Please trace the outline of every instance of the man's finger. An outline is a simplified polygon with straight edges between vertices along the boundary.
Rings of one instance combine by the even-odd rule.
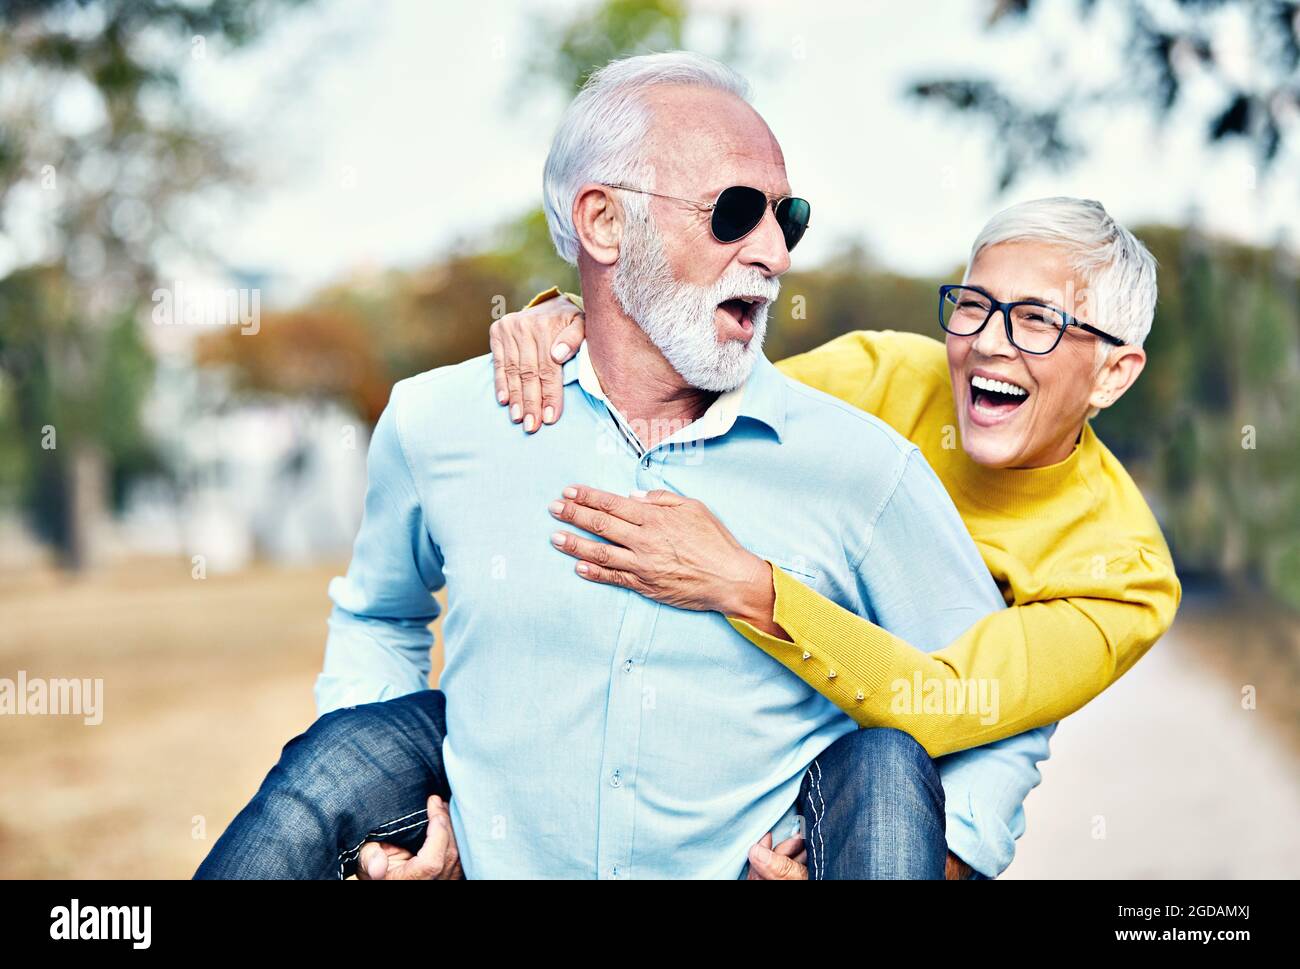
[[[370,842],[363,845],[359,854],[356,874],[359,880],[382,880],[386,875],[388,864],[388,856],[379,843]]]
[[[799,880],[807,878],[807,870],[805,866],[786,856],[760,843],[752,847],[749,854],[751,868],[757,871],[762,880]]]
[[[760,847],[770,850],[772,846],[773,837],[770,831],[757,842],[755,847]],[[746,880],[764,880],[763,877],[751,861]]]
[[[792,858],[797,858],[797,856],[804,852],[804,839],[800,836],[796,835],[780,843],[773,849],[776,853]]]
[[[450,816],[448,804],[439,797],[435,796],[430,798],[430,822],[445,829],[447,836],[443,854],[441,870],[437,876],[438,880],[453,880],[461,877],[459,853]]]
[[[403,866],[402,875],[403,880],[431,880],[440,878],[445,874],[448,845],[451,839],[451,827],[440,797],[431,795],[427,803],[428,824],[425,841],[414,857]]]

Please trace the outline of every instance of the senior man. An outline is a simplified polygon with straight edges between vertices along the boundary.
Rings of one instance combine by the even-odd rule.
[[[1047,753],[1048,727],[965,753],[942,783],[921,747],[897,730],[864,731],[816,690],[736,635],[721,615],[675,608],[609,585],[576,582],[557,562],[547,502],[571,481],[586,481],[611,491],[668,489],[698,496],[725,516],[745,545],[910,642],[936,649],[1003,603],[955,509],[916,448],[875,418],[780,375],[760,352],[768,309],[808,219],[808,204],[792,196],[779,146],[733,71],[698,55],[671,53],[616,61],[594,75],[565,113],[545,168],[546,212],[558,251],[579,266],[587,313],[586,342],[561,376],[568,418],[545,436],[523,436],[496,416],[488,356],[399,382],[372,438],[365,516],[347,576],[330,585],[335,608],[317,698],[324,717],[296,740],[199,870],[199,877],[337,877],[352,871],[364,844],[378,840],[359,868],[368,877],[446,876],[452,828],[467,877],[738,877],[756,840],[792,834],[809,765],[844,737],[876,751],[872,775],[834,779],[841,809],[872,820],[871,829],[834,875],[942,877],[945,856],[944,794],[950,805],[947,848],[968,859],[986,842],[1010,848],[1013,820]],[[426,689],[435,589],[449,592],[441,692]]]

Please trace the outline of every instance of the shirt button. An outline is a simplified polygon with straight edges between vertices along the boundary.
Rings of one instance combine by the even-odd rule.
[[[833,669],[828,672],[828,679],[834,679],[837,674]]]
[[[620,869],[616,866],[611,868],[611,877],[617,879],[620,873]]]
[[[806,661],[811,658],[811,653],[805,650],[802,654],[802,659]]]
[[[622,786],[621,770],[615,769],[612,773],[610,780],[611,787],[618,788]]]
[[[863,691],[858,691],[856,695],[856,701],[863,701],[865,698]]]
[[[634,663],[633,660],[629,659],[624,662],[623,667],[623,671],[626,673],[631,673],[634,667]]]

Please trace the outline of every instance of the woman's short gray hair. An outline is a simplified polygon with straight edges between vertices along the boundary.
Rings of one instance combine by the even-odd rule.
[[[994,215],[980,232],[971,249],[971,265],[984,248],[1006,242],[1037,241],[1058,245],[1070,253],[1073,265],[1092,289],[1089,305],[1092,318],[1083,320],[1131,345],[1141,346],[1151,329],[1157,298],[1156,261],[1144,245],[1130,232],[1114,220],[1098,201],[1065,197],[1053,197],[1019,203]]]
[[[579,243],[573,222],[572,208],[579,188],[586,183],[634,183],[654,170],[641,159],[641,147],[649,126],[649,111],[641,96],[647,88],[658,85],[688,85],[722,90],[749,101],[749,84],[742,76],[722,63],[696,53],[675,51],[629,57],[611,62],[594,72],[568,107],[555,134],[545,166],[543,184],[545,212],[551,236],[559,255],[570,264],[576,264]],[[648,208],[647,196],[622,192],[623,203],[636,213]],[[652,184],[635,184],[635,188],[654,189]]]

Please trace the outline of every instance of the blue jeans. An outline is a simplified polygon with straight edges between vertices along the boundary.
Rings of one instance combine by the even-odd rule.
[[[818,880],[843,879],[943,879],[947,854],[943,789],[936,766],[921,745],[905,732],[887,728],[858,729],[841,737],[814,760],[802,783],[798,808],[803,817],[810,879]]]
[[[415,851],[424,843],[427,824],[426,803],[430,794],[451,798],[441,758],[445,730],[445,699],[441,691],[427,690],[394,699],[334,711],[319,718],[306,732],[290,741],[250,803],[236,816],[196,872],[195,879],[341,879],[355,872],[360,846],[370,840],[394,843]]]
[[[355,872],[360,846],[370,840],[393,842],[415,852],[425,839],[427,796],[450,797],[441,756],[445,727],[445,701],[441,691],[428,690],[391,700],[335,711],[320,718],[307,731],[290,742],[250,803],[237,815],[196,872],[197,879],[339,879]],[[933,762],[910,736],[897,730],[869,729],[847,734],[814,760],[801,787],[800,808],[806,822],[810,878],[943,878],[945,854],[943,794]]]

